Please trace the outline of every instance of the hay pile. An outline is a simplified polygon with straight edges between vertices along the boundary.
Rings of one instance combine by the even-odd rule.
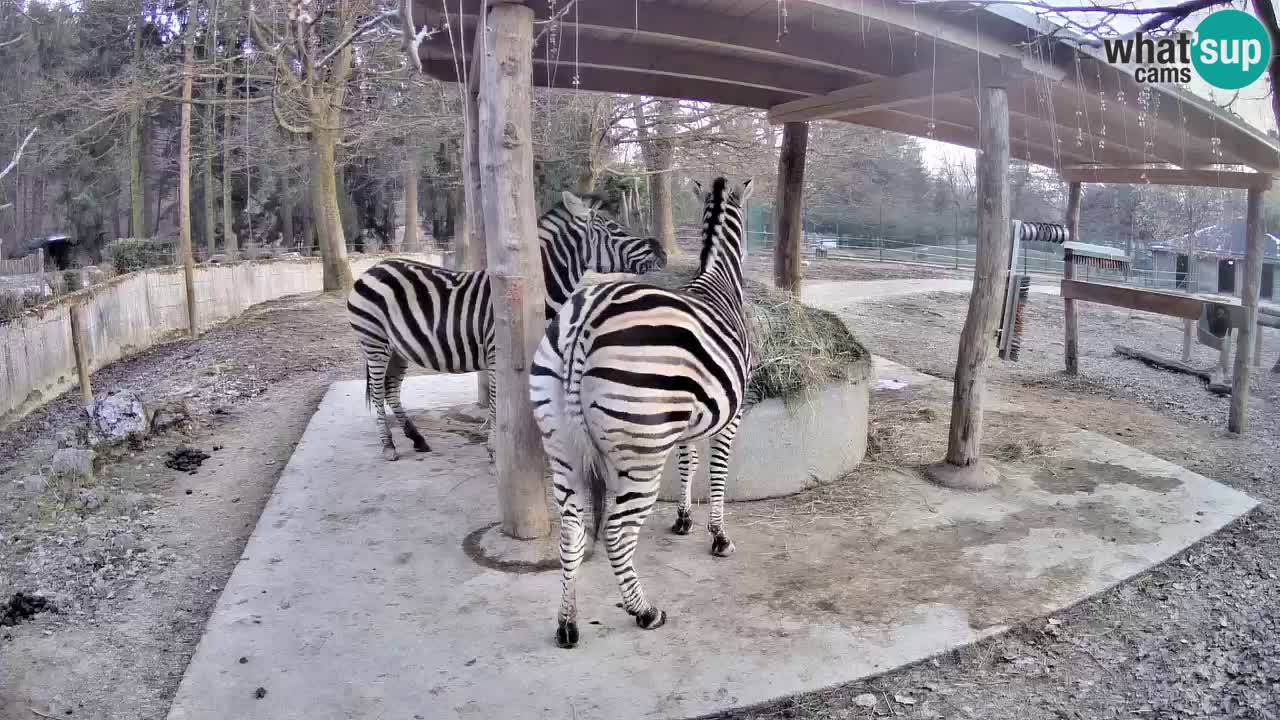
[[[757,399],[794,397],[807,389],[837,380],[849,379],[851,363],[866,356],[866,350],[834,313],[803,305],[791,295],[755,281],[746,280],[746,315],[751,327],[755,364],[747,395]],[[688,282],[697,272],[696,260],[672,260],[664,270],[647,274],[635,280],[675,290]]]

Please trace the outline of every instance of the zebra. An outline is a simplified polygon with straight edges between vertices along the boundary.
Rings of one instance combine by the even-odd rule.
[[[406,437],[418,452],[430,452],[430,446],[403,410],[399,392],[409,361],[438,373],[463,373],[490,369],[495,363],[494,324],[488,275],[485,271],[459,272],[407,259],[387,259],[376,264],[358,278],[348,297],[349,320],[366,358],[366,399],[376,410],[384,458],[389,461],[398,459],[383,403],[389,404]],[[559,202],[539,219],[538,231],[546,290],[545,313],[550,319],[588,271],[643,274],[666,266],[666,253],[657,239],[634,237],[606,215],[603,199],[593,196],[580,197],[566,191]],[[493,427],[497,383],[490,381],[488,428]]]
[[[704,198],[698,182],[694,189],[705,203],[699,273],[681,289],[673,291],[638,282],[616,282],[580,287],[546,328],[530,371],[530,398],[552,468],[554,494],[561,516],[560,554],[563,587],[555,641],[562,649],[577,644],[575,574],[585,555],[584,502],[591,502],[595,537],[599,538],[607,492],[615,503],[605,522],[605,543],[625,608],[642,629],[656,629],[664,624],[667,614],[647,601],[633,564],[640,529],[655,505],[667,456],[679,445],[683,492],[673,532],[686,535],[692,525],[688,486],[698,460],[692,441],[710,437],[710,511],[708,525],[713,556],[728,557],[735,549],[723,525],[724,493],[732,442],[740,424],[752,359],[743,306],[742,254],[743,204],[751,193],[751,179],[732,187],[720,176]]]

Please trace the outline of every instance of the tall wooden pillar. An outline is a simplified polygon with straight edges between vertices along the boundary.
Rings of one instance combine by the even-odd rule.
[[[1232,380],[1232,389],[1228,425],[1228,431],[1243,435],[1247,428],[1247,404],[1249,391],[1250,359],[1254,334],[1261,332],[1257,326],[1258,308],[1262,271],[1263,253],[1262,207],[1263,189],[1258,187],[1248,189],[1246,223],[1247,248],[1244,270],[1244,282],[1241,291],[1241,301],[1243,308],[1243,323],[1236,329],[1237,343]]]
[[[1079,349],[1077,307],[1075,299],[1064,299],[1065,351],[1065,369],[1068,374],[1075,375],[1079,370]],[[1082,196],[1082,182],[1074,181],[1068,185],[1068,202],[1066,212],[1065,223],[1070,241],[1079,240],[1079,224]],[[1066,280],[1074,279],[1074,263],[1064,259],[1063,275]]]
[[[483,214],[481,206],[481,178],[479,152],[479,97],[478,92],[482,62],[485,55],[485,23],[478,23],[474,40],[468,87],[464,89],[466,120],[463,140],[464,228],[460,234],[462,247],[455,249],[455,260],[459,268],[471,271],[482,270],[487,267],[487,261]],[[479,406],[486,408],[489,404],[490,372],[479,372],[477,376],[477,390]]]
[[[528,367],[543,333],[545,293],[536,227],[531,126],[533,10],[521,4],[498,2],[490,5],[479,87],[479,156],[484,230],[494,313],[497,359],[493,377],[498,386],[496,417],[496,465],[503,532],[512,537],[529,540],[549,533],[544,482],[545,457],[529,399]]]
[[[802,218],[804,177],[809,126],[807,122],[788,122],[784,124],[782,144],[778,163],[777,198],[775,210],[777,227],[774,263],[774,279],[776,287],[799,295],[801,283],[800,249],[803,232]]]
[[[988,87],[979,89],[979,108],[978,149],[976,161],[977,237],[973,288],[959,346],[947,449],[945,461],[928,467],[928,476],[939,484],[962,489],[983,489],[998,483],[999,474],[980,458],[984,395],[986,387],[986,366],[995,338],[1009,261],[1011,224],[1008,174],[1010,153],[1008,98],[1005,87]]]

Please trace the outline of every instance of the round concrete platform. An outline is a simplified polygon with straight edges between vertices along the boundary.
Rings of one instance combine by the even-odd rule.
[[[726,501],[747,501],[786,496],[839,479],[861,463],[866,451],[872,368],[870,357],[850,366],[849,379],[816,388],[805,397],[785,401],[773,398],[762,401],[744,415],[732,452]],[[695,501],[706,502],[708,495],[708,472],[710,453],[707,441],[698,442],[699,466],[693,480],[692,495]],[[678,452],[672,452],[664,472],[659,498],[668,501],[679,500]]]

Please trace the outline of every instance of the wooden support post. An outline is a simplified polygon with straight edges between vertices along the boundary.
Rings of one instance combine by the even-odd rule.
[[[980,460],[984,393],[986,386],[986,364],[993,345],[1004,293],[1011,239],[1010,196],[1008,177],[1010,153],[1008,97],[1004,87],[983,87],[979,92],[978,154],[976,163],[977,239],[973,288],[959,346],[946,458],[944,462],[930,466],[928,476],[944,486],[968,489],[981,489],[997,484],[999,477],[995,469]]]
[[[82,401],[87,404],[92,403],[94,399],[91,386],[88,354],[80,315],[83,306],[78,303],[72,305],[68,308],[73,352],[76,361],[79,385]]]
[[[181,107],[179,172],[180,250],[186,294],[186,304],[189,335],[194,340],[198,334],[194,280],[194,264],[192,242],[191,175],[191,140],[193,77],[193,41],[189,30],[184,40],[183,82],[182,91],[183,103]]]
[[[478,23],[474,40],[471,68],[470,85],[463,88],[466,101],[466,126],[463,140],[464,222],[462,248],[455,248],[455,260],[461,269],[472,271],[485,269],[487,265],[483,212],[481,206],[481,178],[479,152],[478,86],[480,69],[485,52],[485,23]],[[489,405],[490,371],[477,372],[477,393],[479,406],[486,409]]]
[[[1181,360],[1185,363],[1190,362],[1192,345],[1195,326],[1196,321],[1186,318],[1184,321],[1183,332],[1182,355]]]
[[[1064,299],[1065,352],[1065,371],[1072,376],[1079,373],[1079,346],[1077,308],[1075,299]],[[1068,192],[1068,200],[1065,221],[1070,241],[1079,241],[1079,223],[1082,195],[1082,183],[1077,181],[1069,183]],[[1073,263],[1064,257],[1063,279],[1074,279],[1074,270]]]
[[[529,540],[549,533],[544,474],[546,460],[530,404],[528,370],[545,325],[545,295],[534,202],[533,153],[531,132],[533,11],[524,5],[500,2],[490,6],[480,82],[479,125],[479,152],[481,193],[495,328],[497,359],[493,377],[498,386],[496,415],[495,456],[503,532],[512,537]]]
[[[1253,353],[1251,359],[1252,367],[1257,368],[1261,367],[1261,361],[1263,338],[1263,325],[1260,323],[1255,325],[1255,339]]]
[[[1241,293],[1241,300],[1244,313],[1243,322],[1235,330],[1237,334],[1237,347],[1232,379],[1232,392],[1227,430],[1233,433],[1244,434],[1247,428],[1247,405],[1249,392],[1250,358],[1254,333],[1258,333],[1257,320],[1263,258],[1262,202],[1264,190],[1258,186],[1248,190],[1246,220],[1247,247],[1244,270],[1244,281]]]
[[[778,164],[778,177],[776,195],[777,232],[774,262],[774,280],[777,287],[799,295],[801,283],[800,251],[803,232],[802,214],[804,177],[808,135],[808,122],[787,122],[784,126],[782,143]]]

